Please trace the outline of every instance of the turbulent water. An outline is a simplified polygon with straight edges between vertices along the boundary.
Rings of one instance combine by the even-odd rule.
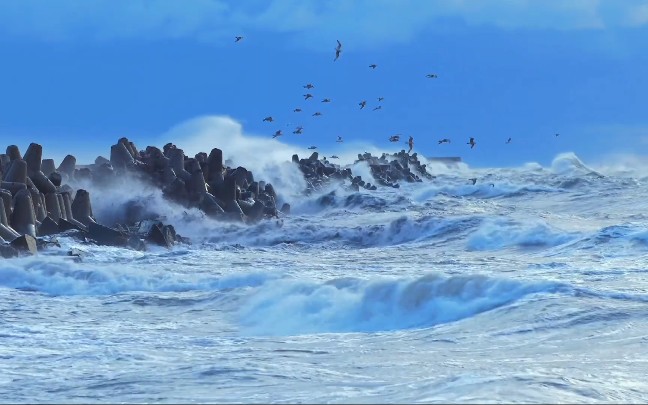
[[[452,168],[430,165],[435,180],[355,193],[336,190],[331,206],[320,206],[317,194],[298,200],[291,197],[292,215],[250,226],[208,221],[195,213],[166,205],[166,215],[182,235],[191,237],[193,243],[168,250],[151,246],[147,252],[88,245],[69,238],[60,238],[61,248],[52,247],[37,256],[0,261],[0,402],[209,402],[350,403],[478,402],[537,403],[648,402],[648,211],[648,178],[634,168],[593,168],[567,153],[545,168],[534,163],[518,168],[474,169],[464,165]],[[120,214],[117,205],[93,194],[95,213],[104,217]],[[65,255],[72,246],[85,252],[80,263]],[[143,196],[149,206],[163,206],[158,194]]]

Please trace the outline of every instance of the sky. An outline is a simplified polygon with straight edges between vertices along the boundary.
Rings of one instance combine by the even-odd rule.
[[[559,153],[572,152],[587,163],[598,163],[612,156],[627,155],[639,159],[648,153],[648,0],[225,0],[0,0],[0,147],[15,143],[24,152],[31,141],[43,144],[46,156],[59,160],[69,152],[89,164],[99,154],[109,157],[110,146],[125,135],[142,150],[148,145],[162,146],[169,140],[193,153],[219,146],[226,156],[239,153],[272,155],[276,159],[309,153],[308,146],[317,146],[323,155],[392,152],[403,149],[408,136],[414,137],[414,151],[425,156],[458,156],[473,167],[504,167],[536,162],[547,166]],[[334,62],[336,39],[343,43],[340,58]],[[400,133],[402,141],[396,145],[387,139]],[[301,135],[292,134],[298,124],[304,127]],[[475,137],[476,146],[470,149],[468,138]],[[302,87],[309,82],[315,86],[311,91]],[[313,99],[304,100],[305,93],[313,93]],[[280,129],[282,137],[271,138]],[[445,137],[452,142],[438,144]],[[358,103],[368,101],[363,110]]]

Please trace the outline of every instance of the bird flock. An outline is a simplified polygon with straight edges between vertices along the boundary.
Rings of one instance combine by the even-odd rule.
[[[310,91],[316,87],[312,82],[301,86],[308,91],[303,95],[305,103],[315,97]],[[337,61],[342,55],[343,46],[340,40],[336,40],[337,44],[334,49],[335,53],[333,61]],[[396,134],[391,136],[387,139],[391,142],[400,142],[402,134]],[[472,150],[477,144],[475,137],[469,137],[467,144]],[[302,135],[304,128],[300,124],[291,132],[296,135]],[[408,154],[413,149],[414,143],[413,137],[410,136],[406,142],[409,146]],[[358,102],[360,111],[366,108],[368,100],[362,100]],[[281,129],[275,131],[271,138],[275,138],[285,135]],[[450,145],[451,141],[448,137],[438,140],[439,145],[446,143]],[[438,79],[437,73],[429,73],[424,76],[429,79]],[[271,123],[275,121],[272,116],[267,116],[261,121]],[[319,117],[323,116],[322,111],[315,111],[311,117]],[[332,98],[323,98],[320,103],[332,103]],[[377,104],[371,111],[378,111],[382,109],[382,104]],[[293,108],[293,113],[302,113],[303,111],[301,107]],[[379,65],[373,63],[367,66],[374,71]],[[245,37],[241,36],[235,36],[235,43],[239,42]],[[343,143],[343,137],[337,136],[336,143]],[[504,144],[511,144],[513,138],[509,137]],[[377,97],[378,103],[384,102],[384,97]],[[317,149],[317,146],[311,146],[307,149]],[[558,137],[560,134],[556,132],[555,137]],[[338,158],[334,154],[331,158]]]

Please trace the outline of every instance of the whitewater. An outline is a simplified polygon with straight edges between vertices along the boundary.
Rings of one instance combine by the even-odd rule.
[[[73,238],[59,237],[60,247],[51,246],[36,256],[0,260],[0,402],[113,403],[448,403],[648,403],[648,278],[648,173],[640,165],[594,166],[567,152],[545,166],[533,162],[516,168],[473,168],[464,163],[452,167],[428,162],[428,170],[435,179],[372,191],[349,192],[335,187],[299,199],[276,180],[275,184],[292,207],[291,215],[250,225],[214,221],[163,201],[160,193],[142,192],[136,197],[148,207],[159,210],[191,244],[179,244],[170,249],[152,246],[146,251],[85,244]],[[94,213],[102,224],[120,215],[120,203],[128,200],[114,192],[109,200],[92,191]],[[80,261],[66,254],[72,248],[83,252]],[[369,177],[368,168],[357,167],[353,171]],[[270,173],[254,171],[258,178]]]

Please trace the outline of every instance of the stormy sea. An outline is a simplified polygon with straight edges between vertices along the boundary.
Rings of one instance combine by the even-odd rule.
[[[583,160],[573,153],[561,153],[546,165],[531,162],[517,167],[474,168],[466,161],[448,163],[422,160],[432,177],[393,186],[354,190],[333,184],[303,195],[304,180],[286,155],[282,163],[254,175],[272,179],[279,201],[290,203],[290,212],[250,223],[219,220],[167,200],[159,189],[136,185],[103,190],[87,185],[96,222],[112,225],[135,202],[173,226],[183,240],[169,248],[152,244],[143,249],[96,244],[64,232],[36,254],[0,259],[0,401],[6,403],[600,403],[644,403],[648,401],[648,276],[648,170],[638,162],[601,167]],[[366,163],[340,159],[365,180],[375,183]]]

